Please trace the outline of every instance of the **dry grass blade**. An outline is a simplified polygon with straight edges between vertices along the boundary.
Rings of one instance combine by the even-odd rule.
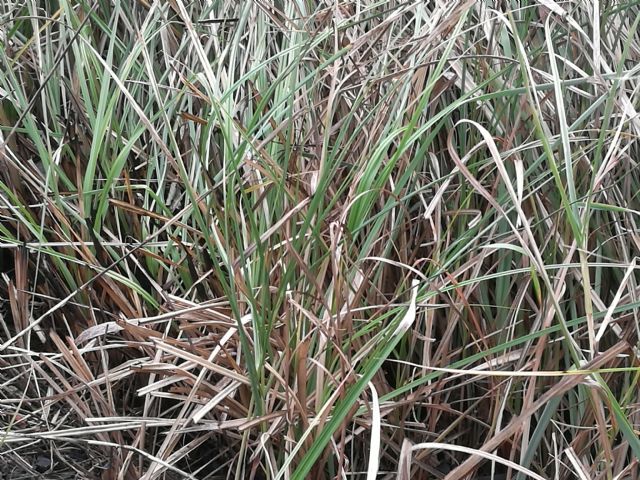
[[[554,396],[561,395],[580,384],[585,378],[586,374],[578,376],[571,376],[562,380],[549,389],[546,393],[541,396],[525,411],[511,421],[508,426],[504,428],[490,440],[486,442],[482,445],[481,450],[486,453],[494,450],[498,447],[508,438],[519,430],[524,422],[533,414],[547,403]],[[628,345],[619,344],[599,355],[586,366],[586,370],[597,369],[599,365],[605,364],[609,362],[618,355],[628,350]],[[481,459],[477,457],[472,457],[448,474],[444,480],[452,480],[456,478],[464,478],[474,467]]]

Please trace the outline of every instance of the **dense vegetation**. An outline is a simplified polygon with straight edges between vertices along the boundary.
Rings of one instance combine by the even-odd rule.
[[[0,470],[9,478],[189,478],[200,479],[489,478],[638,479],[640,278],[635,260],[639,247],[640,8],[638,1],[444,1],[346,0],[342,2],[291,1],[9,0],[0,2],[0,404]]]

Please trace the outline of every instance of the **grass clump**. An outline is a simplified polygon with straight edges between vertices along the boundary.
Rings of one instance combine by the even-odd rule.
[[[102,2],[39,1],[0,4],[0,297],[0,405],[2,468],[12,478],[168,478],[301,479],[312,478],[636,478],[640,453],[638,434],[638,227],[639,39],[637,2],[397,2],[393,1],[299,2]]]

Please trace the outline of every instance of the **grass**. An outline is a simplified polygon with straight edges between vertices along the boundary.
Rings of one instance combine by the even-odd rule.
[[[189,479],[473,478],[638,479],[640,451],[638,404],[640,310],[638,256],[640,92],[640,6],[637,1],[601,2],[348,1],[342,2],[53,1],[7,1],[0,5],[0,285],[0,470],[11,478]]]

